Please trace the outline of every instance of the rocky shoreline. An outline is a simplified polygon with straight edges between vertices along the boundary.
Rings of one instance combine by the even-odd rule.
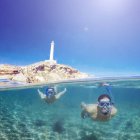
[[[50,64],[50,63],[45,61],[41,61],[41,62],[36,63],[26,66],[16,66],[4,64],[0,65],[0,77],[3,78],[5,78],[14,81],[28,83],[39,83],[50,82],[54,82],[64,80],[71,80],[75,79],[88,78],[89,76],[88,74],[84,73],[81,72],[69,66],[61,64]]]

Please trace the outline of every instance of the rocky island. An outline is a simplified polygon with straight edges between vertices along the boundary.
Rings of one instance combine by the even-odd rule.
[[[8,65],[4,64],[0,65],[0,78],[3,78],[8,79],[14,81],[28,83],[39,83],[52,82],[64,80],[69,80],[76,79],[87,78],[89,75],[85,73],[83,73],[69,66],[61,64],[52,64],[46,61],[42,61],[37,63],[36,63],[26,66],[18,66]]]
[[[83,73],[69,66],[61,64],[58,64],[56,60],[54,60],[54,41],[51,42],[50,51],[50,56],[49,60],[42,61],[40,62],[25,66],[17,66],[2,64],[0,66],[0,79],[5,79],[17,82],[28,83],[33,83],[37,84],[44,83],[57,82],[67,80],[72,80],[76,79],[87,78],[89,75],[85,73]],[[1,82],[1,86],[3,83],[4,85],[6,84]]]

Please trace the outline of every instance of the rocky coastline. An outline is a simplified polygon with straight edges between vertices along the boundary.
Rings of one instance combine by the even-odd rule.
[[[25,66],[16,66],[4,64],[0,65],[0,78],[5,78],[14,81],[28,83],[37,83],[54,82],[64,80],[70,80],[77,79],[88,78],[89,76],[88,74],[84,73],[81,72],[69,66],[61,64],[52,64],[48,62],[44,61],[42,61],[40,62]]]

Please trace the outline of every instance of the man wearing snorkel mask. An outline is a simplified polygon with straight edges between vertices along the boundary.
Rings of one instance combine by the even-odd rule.
[[[111,100],[110,96],[106,94],[102,94],[100,97],[99,95],[98,102],[97,104],[89,104],[87,105],[84,103],[81,104],[82,112],[81,111],[81,116],[84,120],[86,117],[90,117],[92,119],[102,121],[106,121],[112,118],[117,112],[117,110],[113,105],[111,101]]]
[[[53,86],[49,87],[51,86],[47,87],[45,93],[41,92],[38,88],[38,92],[41,98],[42,99],[43,99],[49,104],[53,103],[54,102],[60,98],[66,91],[66,87],[63,91],[59,92],[57,91],[57,87],[56,86],[52,87]]]

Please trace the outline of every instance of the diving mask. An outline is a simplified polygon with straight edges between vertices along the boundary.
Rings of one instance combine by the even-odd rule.
[[[101,112],[102,114],[106,115],[110,113],[111,112],[112,104],[110,101],[100,101],[98,104],[99,108],[100,106]]]

